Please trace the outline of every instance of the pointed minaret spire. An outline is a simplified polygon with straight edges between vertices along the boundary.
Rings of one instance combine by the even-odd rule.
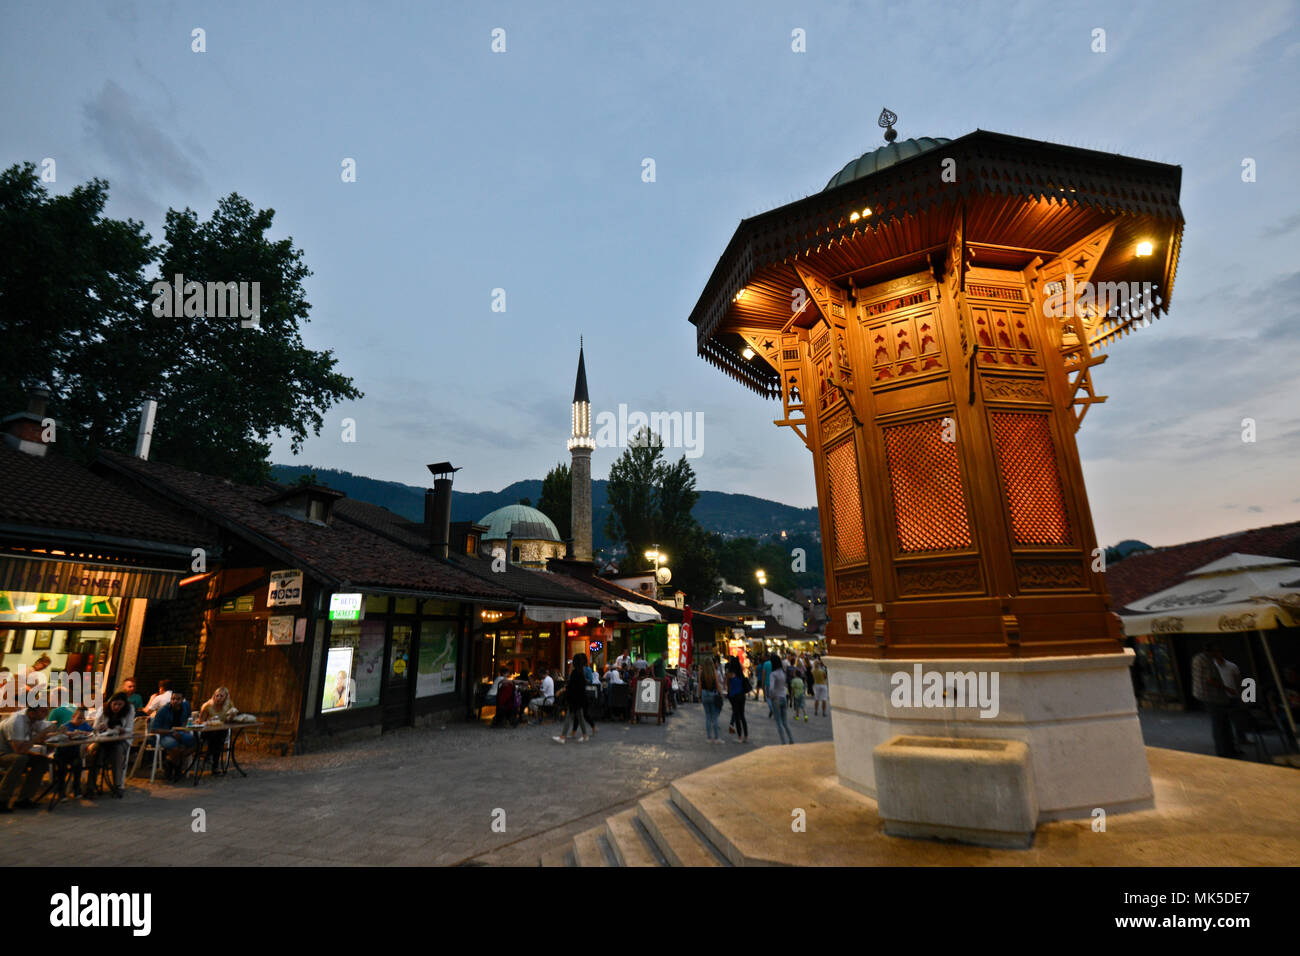
[[[586,378],[583,342],[580,335],[580,351],[572,409],[572,433],[567,445],[571,455],[571,533],[573,540],[573,553],[576,560],[592,561],[592,506],[591,455],[595,445],[591,432],[590,403]]]
[[[589,403],[589,398],[586,378],[584,354],[583,349],[582,338],[580,335],[580,352],[573,401],[576,405],[577,402]]]

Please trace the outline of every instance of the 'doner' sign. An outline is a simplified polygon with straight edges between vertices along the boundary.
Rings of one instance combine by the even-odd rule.
[[[299,570],[280,570],[271,572],[267,603],[268,607],[300,605],[302,603],[303,583],[303,572]]]

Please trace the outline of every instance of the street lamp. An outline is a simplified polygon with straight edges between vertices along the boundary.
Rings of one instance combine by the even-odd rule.
[[[655,570],[655,589],[654,596],[656,601],[660,599],[659,586],[668,584],[671,580],[671,570],[666,566],[667,556],[665,552],[659,550],[658,546],[654,545],[652,550],[644,552],[646,559],[654,562]]]

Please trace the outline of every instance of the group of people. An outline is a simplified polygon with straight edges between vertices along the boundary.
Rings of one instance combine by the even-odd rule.
[[[98,797],[100,772],[108,770],[111,781],[107,790],[118,799],[124,794],[127,757],[135,735],[136,714],[148,716],[148,730],[158,735],[158,745],[164,750],[167,779],[180,780],[201,739],[214,772],[218,770],[226,732],[189,729],[191,709],[183,690],[164,679],[147,703],[137,691],[135,678],[127,678],[97,712],[64,703],[59,691],[52,692],[54,706],[31,706],[19,709],[0,720],[0,768],[5,771],[0,783],[0,814],[33,807],[46,773],[60,793],[71,775],[73,796],[82,796],[82,770],[90,768],[84,795]],[[219,688],[200,710],[202,721],[231,718],[238,713],[225,686]],[[86,741],[77,746],[47,746],[54,743]],[[22,785],[16,802],[9,806],[21,780]]]
[[[828,715],[829,699],[827,670],[819,657],[801,658],[789,655],[784,660],[774,652],[760,664],[756,661],[748,676],[737,657],[728,658],[723,673],[719,673],[720,661],[716,658],[706,659],[701,666],[699,682],[705,715],[706,740],[719,744],[723,743],[718,721],[724,697],[730,704],[732,714],[728,732],[737,736],[740,744],[748,743],[749,727],[745,712],[745,703],[750,693],[764,696],[768,705],[768,716],[775,721],[780,742],[793,744],[790,719],[808,721],[805,704],[808,686],[813,686],[814,714]]]

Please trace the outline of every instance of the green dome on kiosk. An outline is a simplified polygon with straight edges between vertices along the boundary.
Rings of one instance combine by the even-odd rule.
[[[823,191],[829,190],[848,182],[870,175],[902,161],[950,143],[951,139],[940,137],[921,137],[905,139],[865,153],[857,159],[846,164],[827,184]]]

